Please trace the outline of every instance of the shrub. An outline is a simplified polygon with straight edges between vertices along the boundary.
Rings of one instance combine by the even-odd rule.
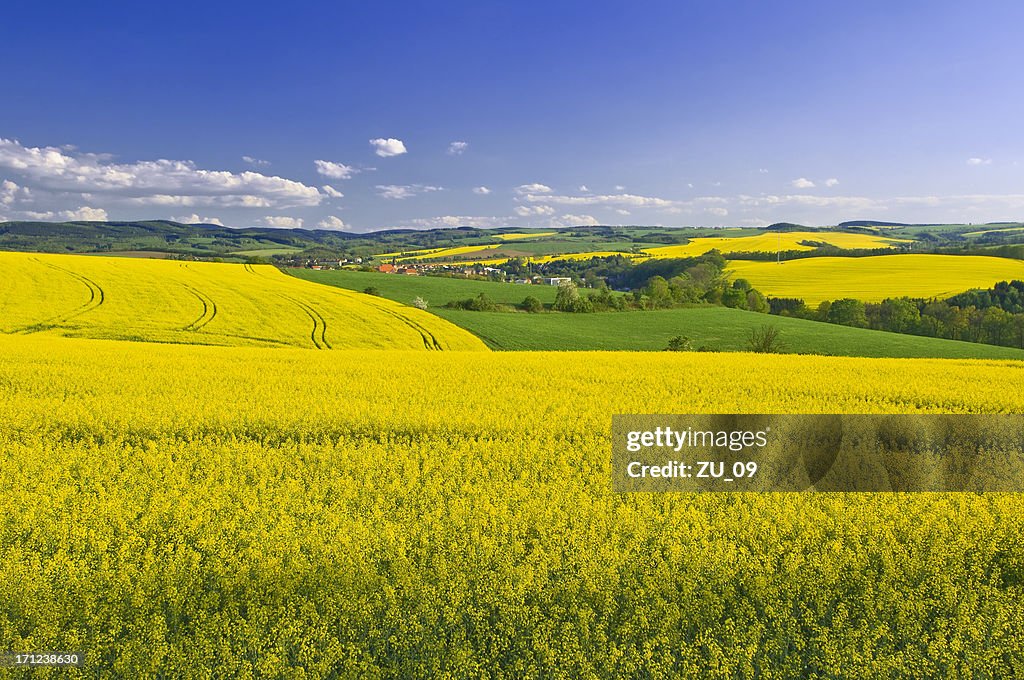
[[[676,336],[671,338],[665,351],[691,351],[692,347],[690,339],[685,336]]]
[[[769,325],[764,325],[760,327],[751,330],[748,339],[748,346],[752,352],[761,353],[778,353],[782,351],[783,346],[780,340],[780,332],[775,326]]]
[[[536,298],[532,296],[527,296],[521,304],[521,308],[527,312],[532,313],[537,313],[543,311],[544,308],[542,303]]]

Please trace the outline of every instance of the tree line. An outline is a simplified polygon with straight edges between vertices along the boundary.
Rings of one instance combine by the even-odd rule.
[[[946,299],[932,299],[901,297],[887,298],[878,303],[868,303],[849,298],[823,302],[815,307],[808,307],[801,298],[768,298],[771,314],[801,318],[855,327],[1005,346],[1024,348],[1024,281],[1002,281],[989,289],[968,291]]]

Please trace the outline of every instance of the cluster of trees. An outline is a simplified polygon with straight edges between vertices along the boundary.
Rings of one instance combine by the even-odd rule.
[[[744,279],[738,279],[730,283],[719,272],[713,275],[702,267],[693,273],[674,277],[667,280],[660,276],[653,276],[644,287],[633,292],[633,298],[637,308],[648,309],[669,308],[682,305],[705,303],[764,313],[769,311],[768,302],[764,295],[755,289]]]
[[[1024,281],[1003,281],[990,289],[971,291],[943,300],[903,297],[886,299],[879,303],[868,303],[848,298],[823,302],[814,308],[807,307],[802,299],[788,298],[772,298],[768,300],[771,313],[856,327],[998,345],[1024,348]]]
[[[697,257],[651,260],[635,265],[626,258],[601,258],[602,262],[592,263],[582,273],[585,281],[595,279],[592,290],[584,294],[573,284],[560,286],[553,308],[557,311],[580,312],[661,309],[696,304],[712,304],[765,313],[770,309],[765,297],[745,280],[741,279],[730,283],[724,272],[726,261],[717,250]],[[584,263],[569,263],[563,274],[581,273],[573,267],[588,266]],[[631,289],[628,293],[614,293],[611,287]]]

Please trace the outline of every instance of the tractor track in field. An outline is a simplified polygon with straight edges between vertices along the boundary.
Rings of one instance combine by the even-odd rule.
[[[198,331],[214,320],[218,313],[218,309],[214,300],[207,295],[187,284],[182,284],[184,288],[199,300],[203,307],[202,314],[192,322],[180,329],[184,331]]]
[[[322,350],[327,349],[332,349],[332,346],[326,338],[327,323],[323,316],[314,308],[308,304],[279,292],[280,297],[288,300],[303,310],[313,323],[313,328],[311,332],[310,337],[315,347]]]
[[[55,325],[65,323],[95,309],[105,303],[105,293],[101,287],[89,278],[77,273],[49,263],[41,261],[37,258],[30,259],[56,271],[66,274],[83,284],[88,289],[90,296],[88,301],[73,310],[54,315],[43,320],[14,330],[15,333],[29,334],[49,329]]]
[[[379,310],[397,319],[414,330],[419,333],[423,342],[425,349],[433,351],[443,351],[444,348],[433,333],[420,324],[397,312],[379,304],[374,301],[367,301],[367,303]]]

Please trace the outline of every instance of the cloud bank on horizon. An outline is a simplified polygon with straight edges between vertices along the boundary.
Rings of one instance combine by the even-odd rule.
[[[913,222],[976,222],[1024,219],[1024,141],[1017,118],[1024,94],[1006,84],[1016,81],[1015,28],[1024,21],[1024,6],[1004,2],[971,9],[950,0],[928,4],[928,12],[902,12],[883,4],[823,8],[801,0],[782,8],[747,2],[739,8],[654,3],[643,11],[570,3],[565,12],[538,26],[531,2],[485,7],[459,0],[445,7],[304,7],[270,24],[253,12],[209,18],[209,26],[198,27],[185,10],[172,10],[158,22],[108,9],[53,18],[30,4],[16,7],[0,32],[0,54],[11,62],[31,47],[31,36],[11,28],[46,20],[53,28],[53,62],[26,62],[0,77],[9,104],[0,113],[0,220],[170,219],[233,226],[370,230],[391,227],[649,225],[749,226],[785,221],[822,226],[853,218]],[[224,53],[246,53],[248,61],[172,51],[133,49],[167,37],[185,41],[217,29]],[[131,103],[142,98],[164,103],[141,114]],[[799,31],[801,40],[764,39],[780,31]],[[273,35],[273,46],[253,52],[256,37]],[[572,46],[583,39],[603,47],[582,54]],[[361,50],[373,50],[375,60],[351,60]],[[129,64],[119,57],[126,48],[136,55]],[[535,47],[524,54],[523,35]]]

